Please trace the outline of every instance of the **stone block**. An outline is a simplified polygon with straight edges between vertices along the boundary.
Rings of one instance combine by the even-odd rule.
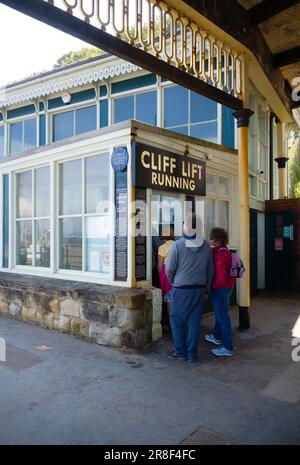
[[[72,321],[71,319],[71,333],[76,336],[81,337],[88,337],[89,331],[89,324],[87,321],[77,320],[73,319]]]
[[[116,347],[121,347],[121,330],[118,328],[111,328],[109,325],[101,324],[97,322],[91,322],[89,328],[89,337],[93,340],[97,342],[98,344]]]
[[[54,324],[57,329],[63,332],[70,332],[71,330],[71,322],[70,318],[66,317],[67,316],[60,315],[60,317],[58,320],[54,320]]]
[[[50,300],[48,304],[49,308],[49,310],[53,313],[57,314],[58,315],[60,310],[59,307],[59,299],[55,297]]]
[[[22,311],[21,313],[22,319],[29,321],[36,321],[36,313],[37,313],[35,308],[22,307]]]
[[[50,329],[54,329],[55,327],[54,321],[55,319],[55,315],[52,313],[48,313],[44,315],[43,323],[44,325],[45,326]]]
[[[46,314],[45,313],[40,311],[41,310],[37,310],[36,313],[36,321],[41,324],[43,324],[44,320]]]
[[[151,321],[151,314],[146,310],[133,310],[121,308],[114,308],[110,313],[110,326],[114,327],[118,327],[123,329],[134,330],[148,325]]]
[[[80,320],[94,321],[103,324],[109,324],[109,314],[111,307],[111,305],[107,303],[84,301],[82,303],[80,315]]]
[[[147,344],[151,342],[152,342],[152,326],[149,326],[144,328],[138,329],[134,331],[122,331],[122,345],[128,348],[138,350],[145,346]]]
[[[75,318],[80,318],[81,304],[81,303],[82,302],[68,298],[60,301],[60,311],[61,315],[68,317]]]
[[[146,299],[146,295],[144,293],[142,294],[132,294],[128,289],[128,293],[116,294],[115,297],[115,302],[116,302],[115,306],[118,307],[118,306],[123,308],[134,309],[138,309],[143,307],[145,303]]]
[[[162,338],[163,333],[162,331],[162,327],[161,323],[154,323],[152,327],[152,341],[156,341]]]
[[[22,308],[21,304],[17,303],[10,303],[9,308],[9,313],[11,316],[18,317],[20,316]]]
[[[0,301],[0,313],[5,315],[9,313],[9,305],[4,301]]]

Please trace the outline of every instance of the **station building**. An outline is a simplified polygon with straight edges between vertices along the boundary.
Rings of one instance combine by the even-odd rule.
[[[107,53],[8,85],[2,90],[0,108],[0,181],[1,185],[0,302],[1,313],[94,340],[101,344],[138,348],[161,337],[161,293],[153,284],[153,236],[159,235],[163,225],[171,224],[180,231],[185,211],[184,200],[199,205],[206,240],[213,225],[222,227],[229,231],[230,248],[238,250],[241,242],[238,154],[238,127],[230,108],[128,62]],[[282,160],[287,152],[288,128],[278,120],[277,114],[287,115],[285,108],[254,72],[247,77],[248,107],[254,112],[249,124],[249,165],[251,290],[264,289],[266,285],[266,228],[265,201],[286,197],[288,181],[286,165]],[[146,206],[132,212],[132,201],[144,201]],[[146,235],[136,232],[141,226]],[[294,118],[299,122],[298,112],[294,111]],[[166,201],[171,208],[163,209]],[[287,233],[292,241],[290,228]]]

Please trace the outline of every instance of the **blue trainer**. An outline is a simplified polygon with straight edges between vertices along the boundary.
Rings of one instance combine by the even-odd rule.
[[[214,349],[211,351],[213,355],[220,357],[225,357],[225,356],[229,357],[234,355],[234,352],[227,349],[223,346],[217,349]]]
[[[213,334],[208,335],[208,334],[204,336],[204,339],[208,342],[210,342],[216,345],[220,345],[222,344],[221,340],[217,339],[213,336]]]

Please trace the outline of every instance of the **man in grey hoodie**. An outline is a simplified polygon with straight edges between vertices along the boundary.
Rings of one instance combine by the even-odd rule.
[[[175,351],[166,353],[167,358],[179,360],[187,360],[191,362],[197,361],[198,344],[198,340],[201,321],[205,300],[209,292],[214,271],[212,254],[210,245],[203,238],[202,219],[194,214],[186,218],[184,224],[183,237],[174,243],[170,252],[166,268],[166,274],[173,287],[170,320]],[[187,342],[185,339],[185,326],[188,327]]]

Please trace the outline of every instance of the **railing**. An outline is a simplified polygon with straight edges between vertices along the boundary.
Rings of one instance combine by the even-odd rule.
[[[242,60],[238,53],[229,46],[202,28],[191,20],[161,0],[43,0],[50,4],[56,6],[81,19],[147,52],[168,63],[237,98],[242,98],[241,92]]]

